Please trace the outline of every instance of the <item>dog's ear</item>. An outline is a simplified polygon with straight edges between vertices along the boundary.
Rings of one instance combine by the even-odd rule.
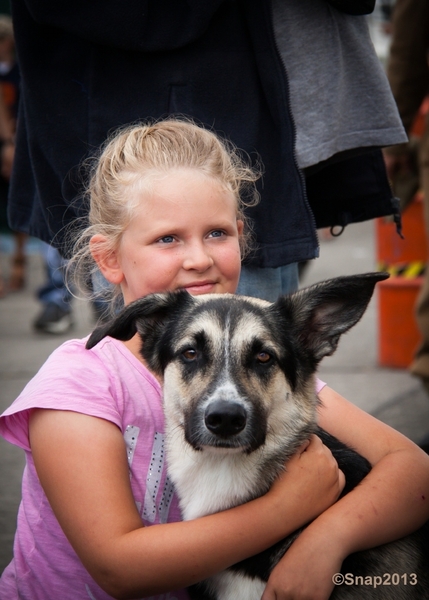
[[[322,282],[301,290],[290,295],[282,297],[271,307],[279,311],[291,322],[301,344],[310,352],[317,363],[325,356],[333,354],[337,347],[340,336],[356,324],[363,315],[372,296],[376,283],[388,278],[390,274],[378,272],[358,275],[340,277]]]
[[[158,326],[162,326],[176,311],[193,299],[187,291],[180,291],[178,292],[171,292],[151,294],[133,302],[128,305],[111,321],[96,328],[90,336],[86,344],[86,349],[91,349],[100,341],[105,337],[109,336],[123,341],[131,339],[138,331],[144,339],[146,331],[151,331]]]

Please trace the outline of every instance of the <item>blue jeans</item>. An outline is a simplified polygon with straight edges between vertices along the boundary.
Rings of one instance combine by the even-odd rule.
[[[111,301],[106,299],[106,290],[109,290],[111,288],[111,284],[105,279],[101,272],[97,270],[92,276],[91,283],[92,287],[92,291],[94,295],[92,302],[94,308],[99,315],[107,315],[109,312]]]
[[[39,300],[44,304],[53,303],[57,305],[63,310],[67,312],[71,310],[70,304],[72,299],[72,295],[65,283],[65,271],[67,260],[63,259],[57,249],[43,242],[42,251],[45,261],[47,279],[45,283],[38,291],[37,295]]]
[[[243,266],[237,290],[237,294],[260,298],[266,300],[273,302],[281,295],[290,293],[297,290],[299,285],[298,266],[297,262],[276,268],[263,268],[247,266]]]

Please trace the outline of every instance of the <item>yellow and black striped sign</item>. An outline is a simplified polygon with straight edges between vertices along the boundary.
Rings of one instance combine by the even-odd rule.
[[[424,275],[426,270],[426,263],[423,261],[415,261],[407,263],[399,263],[395,264],[379,263],[377,267],[378,271],[388,272],[391,276],[396,277],[401,277],[409,279],[413,279]]]

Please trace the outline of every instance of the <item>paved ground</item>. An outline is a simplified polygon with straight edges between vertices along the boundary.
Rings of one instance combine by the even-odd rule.
[[[429,399],[419,382],[406,371],[381,368],[377,363],[377,323],[376,298],[374,298],[360,323],[341,340],[337,354],[324,360],[320,375],[331,386],[359,406],[396,428],[418,443],[429,431]],[[0,412],[9,405],[39,368],[53,349],[69,337],[82,337],[90,331],[93,324],[91,312],[86,304],[80,300],[75,302],[75,328],[66,336],[49,336],[33,333],[31,323],[40,308],[33,294],[43,279],[43,267],[41,259],[37,252],[37,244],[33,243],[29,264],[29,279],[25,291],[9,295],[0,301]],[[375,262],[373,223],[351,225],[340,238],[321,241],[321,257],[310,264],[304,274],[302,284],[306,285],[330,277],[374,270]],[[16,517],[20,496],[20,482],[24,461],[23,452],[0,439],[0,573],[10,560]],[[0,240],[0,259],[4,269],[8,268],[7,255],[8,245]]]

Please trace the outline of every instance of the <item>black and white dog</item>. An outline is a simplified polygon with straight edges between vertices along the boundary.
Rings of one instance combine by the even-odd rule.
[[[324,356],[331,355],[336,349],[340,336],[358,322],[367,307],[376,283],[389,276],[381,272],[333,279],[280,298],[273,304],[256,299],[231,295],[209,295],[193,297],[186,292],[154,294],[130,304],[110,323],[95,330],[86,346],[90,348],[107,335],[123,340],[129,339],[138,331],[144,341],[141,352],[150,369],[164,378],[164,404],[169,473],[179,497],[184,519],[192,519],[240,504],[265,493],[284,466],[285,462],[312,433],[316,432],[332,451],[346,477],[345,494],[361,481],[372,467],[365,459],[317,427],[317,404],[314,380],[317,367]],[[332,599],[429,599],[429,529],[427,525],[415,533],[399,541],[349,556],[344,562],[342,573],[353,575],[353,579],[335,588]],[[274,547],[223,572],[192,589],[193,598],[224,600],[260,600],[271,570],[299,533],[299,531]],[[375,576],[385,578],[377,588],[373,585]]]

